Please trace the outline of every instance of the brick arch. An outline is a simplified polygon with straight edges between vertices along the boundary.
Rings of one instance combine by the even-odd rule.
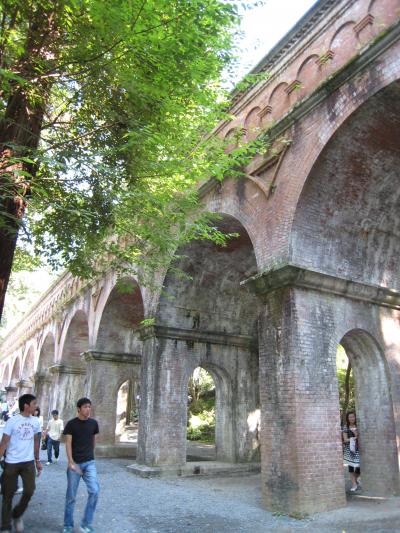
[[[260,107],[256,106],[250,110],[246,117],[244,122],[244,126],[246,133],[246,140],[252,140],[256,138],[258,134],[261,123],[260,117],[259,115],[260,111]]]
[[[272,119],[276,119],[281,117],[283,113],[287,106],[288,96],[285,89],[289,86],[287,82],[281,82],[275,86],[271,93],[268,101],[268,105],[271,106],[271,115]]]
[[[35,358],[35,350],[33,346],[30,346],[25,355],[23,359],[21,377],[26,380],[30,379],[33,375],[34,374]]]
[[[300,82],[301,86],[299,92],[300,97],[302,97],[309,93],[311,89],[315,88],[321,75],[317,62],[319,57],[317,54],[311,54],[302,62],[297,72],[296,79]]]
[[[360,329],[354,329],[347,332],[339,342],[344,348],[352,366],[355,385],[355,391],[357,423],[360,433],[360,446],[362,470],[363,488],[367,490],[373,490],[374,494],[388,495],[399,491],[399,464],[397,454],[396,433],[393,406],[390,383],[389,372],[382,348],[374,337],[369,333]]]
[[[232,216],[224,215],[214,224],[225,233],[238,234],[238,237],[230,239],[224,248],[207,241],[194,241],[177,250],[178,261],[176,265],[190,277],[183,279],[172,270],[167,272],[164,282],[164,293],[160,298],[156,322],[165,323],[173,322],[183,328],[195,328],[199,319],[203,330],[225,330],[230,333],[254,335],[256,325],[256,318],[254,314],[258,306],[255,297],[241,289],[240,282],[257,273],[257,265],[252,243],[248,233],[242,224]],[[192,312],[193,307],[198,310]]]
[[[61,363],[67,366],[72,367],[83,368],[84,364],[81,358],[81,353],[87,351],[89,346],[89,333],[88,320],[86,312],[82,310],[77,310],[71,317],[69,323],[65,327],[65,335],[61,350]]]
[[[238,126],[229,129],[225,135],[224,134],[224,139],[227,143],[226,148],[226,152],[230,152],[235,149],[238,145],[238,139],[235,137],[238,135],[242,135],[241,131],[242,129]]]
[[[16,383],[20,380],[21,376],[21,360],[20,356],[17,356],[12,363],[12,367],[10,378],[10,385],[15,386],[16,386]]]
[[[37,365],[37,371],[40,373],[47,373],[49,368],[50,367],[55,364],[55,340],[54,336],[52,332],[48,332],[45,337],[39,351],[39,355]]]
[[[135,279],[130,277],[124,277],[115,282],[112,287],[101,311],[99,310],[101,316],[95,346],[98,351],[121,353],[140,353],[140,343],[138,339],[137,331],[144,317],[144,306],[142,292],[140,287]]]
[[[387,286],[398,290],[400,282],[398,278],[398,256],[400,252],[400,199],[398,173],[400,162],[400,149],[393,133],[400,127],[400,82],[396,81],[380,90],[358,107],[341,125],[327,143],[314,164],[305,184],[298,202],[292,228],[291,241],[292,258],[294,262],[299,261],[319,270],[364,282]]]
[[[334,54],[332,62],[330,64],[330,68],[334,70],[339,68],[352,56],[357,52],[358,41],[354,29],[355,25],[355,21],[347,21],[335,32],[330,42],[329,48]]]
[[[7,363],[3,365],[2,371],[1,382],[2,388],[3,388],[9,385],[10,381],[11,372],[10,365],[11,364]]]
[[[379,33],[396,20],[397,20],[398,16],[399,6],[392,0],[372,0],[369,5],[368,11],[374,18],[373,27],[375,33]]]

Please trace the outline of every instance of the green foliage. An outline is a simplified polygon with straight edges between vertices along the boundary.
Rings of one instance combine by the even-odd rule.
[[[215,409],[213,408],[209,410],[203,409],[198,415],[190,414],[188,419],[187,432],[187,436],[188,440],[200,441],[205,442],[211,443],[215,441]]]
[[[85,277],[110,267],[126,273],[137,265],[136,276],[167,265],[178,245],[195,238],[223,239],[211,215],[199,213],[196,189],[199,182],[213,176],[219,179],[240,173],[240,168],[259,150],[259,145],[242,146],[228,156],[223,142],[206,137],[225,114],[227,99],[219,84],[220,74],[230,63],[232,39],[238,20],[235,3],[221,0],[65,0],[56,3],[45,0],[7,0],[0,5],[0,65],[3,74],[0,87],[0,124],[4,131],[10,98],[23,92],[30,106],[43,111],[39,148],[30,149],[10,138],[6,144],[13,150],[13,180],[2,180],[0,193],[5,198],[19,193],[28,203],[26,229],[38,253],[45,257],[53,267],[66,266],[74,274]],[[2,223],[7,225],[7,217],[3,211]]]
[[[345,409],[345,384],[346,374],[348,363],[348,359],[345,351],[341,345],[339,344],[337,354],[337,372],[339,391],[339,396],[340,410],[342,414]],[[352,369],[350,373],[349,386],[349,402],[346,411],[355,410],[354,382],[353,374]]]
[[[212,376],[204,369],[198,366],[189,380],[188,389],[189,404],[188,409],[187,436],[188,440],[200,440],[204,442],[214,442],[215,438],[215,385]]]

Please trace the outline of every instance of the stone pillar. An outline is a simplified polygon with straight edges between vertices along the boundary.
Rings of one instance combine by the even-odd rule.
[[[175,339],[156,337],[156,327],[145,328],[142,335],[143,345],[141,391],[141,398],[139,412],[139,421],[137,463],[151,466],[164,465],[183,465],[186,461],[187,385],[185,371],[185,359],[184,354],[179,353],[179,342]]]
[[[34,393],[37,398],[38,404],[41,410],[45,427],[50,417],[50,406],[52,402],[52,380],[50,375],[37,373],[34,376]]]
[[[79,398],[85,396],[85,385],[86,369],[77,367],[71,367],[61,364],[57,364],[50,367],[49,370],[54,376],[54,383],[53,392],[50,409],[58,409],[60,417],[65,423],[76,416],[76,403]]]
[[[86,395],[91,399],[93,406],[92,412],[99,424],[100,432],[97,441],[99,445],[115,446],[115,440],[117,397],[119,388],[123,382],[130,380],[131,383],[138,378],[140,371],[141,356],[128,353],[108,353],[90,350],[83,354],[87,364],[87,374]]]
[[[6,394],[6,401],[14,400],[17,398],[18,394],[18,389],[16,386],[10,385],[6,387],[5,386]]]
[[[341,507],[346,504],[344,486],[336,360],[337,341],[334,336],[332,315],[327,307],[322,306],[318,292],[296,287],[295,282],[298,272],[288,272],[283,269],[260,278],[255,285],[263,296],[263,310],[260,317],[259,332],[261,421],[261,453],[263,500],[268,509],[289,514],[303,515]]]

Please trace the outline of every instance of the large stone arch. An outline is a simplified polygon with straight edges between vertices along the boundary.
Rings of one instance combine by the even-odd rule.
[[[105,455],[111,453],[115,454],[124,453],[124,450],[115,448],[115,435],[117,396],[120,385],[127,380],[137,383],[140,379],[140,356],[142,351],[140,335],[140,329],[144,316],[144,307],[142,293],[138,283],[133,278],[125,277],[115,282],[109,293],[101,312],[95,348],[87,351],[85,357],[88,367],[87,393],[93,402],[93,411],[102,428],[98,442],[102,446],[101,453]]]
[[[47,332],[39,351],[39,355],[37,365],[37,372],[40,374],[47,374],[51,366],[55,365],[55,338],[53,332]]]
[[[141,290],[137,282],[132,278],[126,277],[117,280],[109,294],[101,313],[101,317],[96,340],[95,347],[97,351],[116,353],[123,353],[140,352],[140,342],[138,345],[136,332],[140,326],[144,318],[144,308]]]
[[[20,393],[32,393],[34,386],[34,377],[35,355],[35,350],[32,344],[28,349],[23,359],[21,375],[21,382]]]
[[[21,377],[21,360],[19,356],[17,356],[12,363],[12,367],[10,379],[10,385],[14,387],[17,387]]]
[[[40,348],[35,376],[35,392],[45,423],[49,416],[49,412],[52,401],[51,398],[54,391],[54,374],[52,374],[50,369],[55,365],[55,339],[53,333],[49,331],[46,335]]]
[[[145,334],[143,354],[138,460],[147,464],[183,464],[186,459],[186,435],[187,381],[191,371],[197,366],[212,366],[231,376],[235,394],[233,401],[236,407],[234,423],[241,435],[236,435],[226,448],[233,450],[224,460],[245,461],[252,458],[244,442],[250,441],[246,432],[246,420],[249,410],[254,411],[258,401],[258,380],[257,333],[258,302],[255,296],[241,286],[240,282],[257,272],[257,264],[252,243],[244,227],[237,219],[225,214],[216,223],[217,227],[226,233],[238,234],[222,247],[207,241],[194,241],[177,250],[177,259],[165,277],[154,325]],[[176,266],[184,274],[176,273]]]
[[[398,259],[400,248],[400,177],[399,173],[400,149],[396,134],[400,126],[400,82],[396,81],[378,92],[357,109],[341,126],[330,139],[310,172],[298,203],[291,234],[292,262],[332,274],[369,283],[373,283],[399,290],[400,286]]]
[[[61,351],[61,358],[59,363],[51,367],[51,371],[54,375],[54,388],[51,409],[57,409],[60,413],[60,417],[65,420],[71,418],[76,413],[76,401],[81,397],[85,395],[86,389],[86,364],[83,358],[83,354],[89,349],[89,331],[87,313],[81,309],[76,310],[68,324],[64,340]]]

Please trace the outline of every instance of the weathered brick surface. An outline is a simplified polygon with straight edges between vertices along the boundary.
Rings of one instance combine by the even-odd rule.
[[[361,435],[362,479],[367,493],[388,494],[398,491],[400,427],[400,310],[398,259],[400,250],[399,185],[400,152],[397,133],[400,125],[400,0],[321,0],[257,68],[271,76],[237,97],[232,107],[233,120],[220,124],[215,133],[224,137],[240,129],[248,139],[268,133],[272,146],[268,153],[255,156],[244,177],[217,184],[211,181],[200,189],[205,209],[221,214],[221,228],[241,235],[224,249],[196,242],[179,251],[181,267],[190,277],[178,279],[173,272],[158,273],[159,289],[153,292],[130,279],[133,290],[127,294],[117,292],[114,272],[90,286],[66,273],[10,335],[2,347],[0,377],[9,397],[34,387],[45,411],[53,407],[62,408],[64,418],[74,413],[76,397],[84,393],[93,395],[96,412],[107,429],[103,442],[112,443],[115,424],[116,392],[123,379],[138,380],[138,363],[134,356],[141,357],[141,393],[138,459],[145,464],[179,464],[185,461],[187,382],[196,365],[211,371],[217,387],[217,457],[226,460],[246,461],[256,459],[258,439],[254,418],[261,401],[261,454],[265,506],[286,512],[307,513],[345,505],[335,356],[338,342],[346,348],[354,370],[357,408]],[[261,297],[244,288],[240,282],[261,273]],[[138,326],[144,317],[156,319],[154,325],[141,336]],[[285,265],[301,267],[294,277],[285,278]],[[80,353],[91,350],[104,356],[83,360]],[[132,353],[132,364],[115,360]]]

